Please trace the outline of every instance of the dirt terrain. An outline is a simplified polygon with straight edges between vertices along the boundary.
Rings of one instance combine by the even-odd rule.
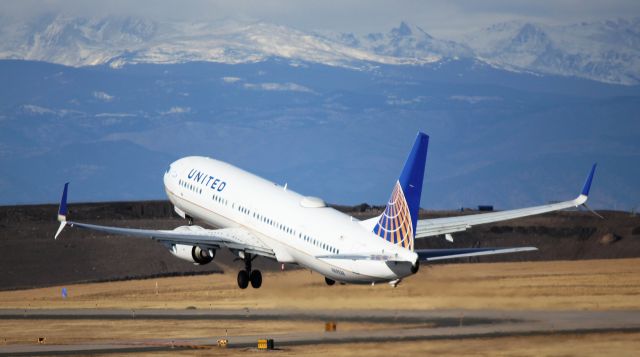
[[[196,266],[173,257],[162,245],[148,240],[129,238],[67,228],[56,242],[52,239],[59,223],[55,222],[56,205],[34,205],[30,206],[5,206],[0,208],[0,290],[14,289],[84,282],[181,275],[220,273],[230,269],[232,278],[240,265],[228,251],[219,251],[213,263],[203,266]],[[588,212],[561,212],[477,227],[454,235],[456,241],[452,244],[439,237],[418,240],[416,248],[427,247],[535,246],[539,248],[537,252],[476,258],[463,260],[475,262],[598,259],[640,257],[640,216],[624,212],[600,211],[606,219],[601,219]],[[69,205],[71,219],[101,224],[140,228],[169,229],[184,225],[185,221],[176,216],[168,201],[147,201],[143,202],[119,202],[76,204]],[[380,213],[380,209],[363,205],[354,207],[337,207],[359,219],[368,218]],[[265,271],[278,271],[281,265],[264,259],[257,259],[254,266]],[[474,212],[421,212],[422,218],[478,213]]]
[[[326,286],[322,276],[307,270],[275,271],[265,273],[262,288],[241,290],[237,288],[235,273],[206,275],[67,285],[68,298],[62,299],[60,286],[34,289],[5,291],[0,293],[0,306],[5,309],[108,308],[134,309],[155,308],[186,309],[289,309],[310,310],[326,309],[333,310],[356,309],[395,310],[399,308],[413,310],[434,309],[565,310],[640,309],[640,258],[623,259],[535,262],[519,262],[433,265],[406,279],[395,289],[386,284],[368,285],[342,285]]]
[[[68,285],[68,298],[60,296],[60,286],[0,292],[0,304],[3,308],[37,312],[43,309],[96,309],[101,312],[114,308],[131,310],[131,319],[21,319],[0,319],[0,345],[35,345],[36,337],[46,337],[46,345],[82,343],[98,343],[111,340],[122,341],[137,339],[191,339],[249,335],[272,336],[293,331],[323,334],[324,320],[286,318],[272,319],[181,319],[165,320],[140,318],[145,310],[154,308],[198,312],[237,309],[248,313],[268,309],[286,309],[290,311],[331,311],[339,316],[340,311],[354,311],[365,308],[371,311],[430,310],[437,313],[461,309],[455,315],[462,327],[474,311],[497,311],[498,316],[525,311],[560,314],[570,311],[637,311],[640,307],[640,259],[626,259],[458,264],[439,265],[424,269],[395,288],[382,283],[375,286],[338,285],[327,287],[319,275],[303,270],[265,273],[265,285],[260,289],[237,290],[234,274],[219,274]],[[400,352],[419,354],[493,356],[548,356],[571,355],[599,356],[607,354],[618,356],[633,356],[640,347],[638,330],[576,333],[555,332],[551,324],[543,334],[505,336],[471,337],[456,337],[421,340],[394,340],[382,343],[351,343],[286,346],[275,352],[279,355],[359,355],[384,356]],[[417,327],[408,322],[384,323],[366,323],[342,321],[337,317],[337,331],[361,330],[370,331],[408,330]],[[209,346],[209,349],[155,352],[164,355],[245,355],[255,353],[255,348],[223,349]]]

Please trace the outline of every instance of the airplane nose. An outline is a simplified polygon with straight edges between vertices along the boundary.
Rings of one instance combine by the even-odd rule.
[[[172,177],[172,174],[174,178],[175,176],[175,167],[174,162],[167,167],[167,168],[164,174],[163,179],[165,186],[168,186]]]

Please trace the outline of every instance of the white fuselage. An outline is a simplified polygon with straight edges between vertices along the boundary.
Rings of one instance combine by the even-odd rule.
[[[325,205],[322,200],[306,197],[229,164],[206,157],[187,157],[172,163],[164,178],[164,186],[169,199],[177,208],[192,217],[215,227],[224,228],[243,227],[273,251],[278,262],[299,264],[337,281],[352,283],[370,283],[396,280],[412,274],[411,269],[417,258],[417,254],[380,238],[371,232],[371,227],[366,227],[359,221]],[[369,259],[344,259],[347,255],[368,256],[394,256],[393,261]],[[330,258],[339,254],[341,258]]]

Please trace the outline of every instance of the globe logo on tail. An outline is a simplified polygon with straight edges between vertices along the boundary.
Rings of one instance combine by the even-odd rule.
[[[385,210],[374,228],[373,233],[390,242],[401,246],[412,251],[414,250],[414,236],[412,220],[409,208],[401,186],[397,181],[390,199],[386,206]]]

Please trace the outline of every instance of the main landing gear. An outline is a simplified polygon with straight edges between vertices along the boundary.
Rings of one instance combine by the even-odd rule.
[[[262,281],[262,275],[260,271],[251,269],[251,265],[252,261],[255,257],[252,258],[250,254],[244,252],[244,257],[245,269],[238,272],[237,281],[239,288],[246,289],[250,282],[252,287],[256,289],[261,287]]]

